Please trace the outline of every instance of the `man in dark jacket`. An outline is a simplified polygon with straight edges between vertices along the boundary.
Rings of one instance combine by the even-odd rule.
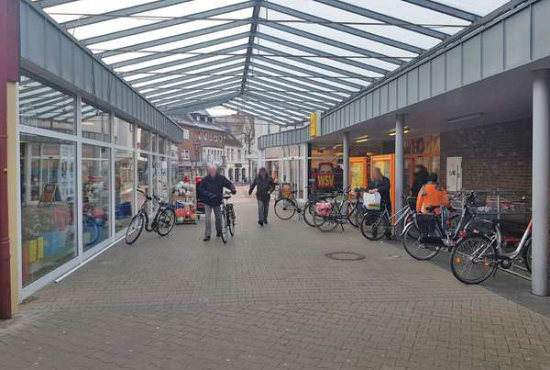
[[[218,173],[218,167],[212,164],[208,166],[208,176],[203,177],[198,189],[199,198],[205,203],[205,236],[204,241],[209,241],[211,236],[211,214],[214,210],[217,235],[215,236],[220,237],[222,232],[221,205],[223,201],[223,189],[226,188],[230,190],[233,195],[237,192],[233,184],[224,176]]]
[[[417,197],[420,191],[424,185],[428,183],[428,179],[429,173],[425,166],[424,166],[420,164],[415,166],[414,179],[413,185],[411,189],[411,194],[413,197]]]
[[[392,209],[391,196],[390,192],[391,186],[390,180],[382,174],[381,169],[376,166],[372,172],[372,178],[368,185],[368,192],[372,194],[379,193],[381,198],[381,204],[388,212],[391,217],[392,213]],[[385,231],[386,238],[391,239],[391,232],[388,227]]]
[[[260,168],[258,175],[254,180],[250,186],[249,191],[249,195],[251,195],[255,187],[256,189],[256,196],[258,204],[258,224],[261,226],[268,223],[268,215],[270,199],[270,196],[273,191],[275,187],[274,181],[272,179],[268,174],[265,168]]]

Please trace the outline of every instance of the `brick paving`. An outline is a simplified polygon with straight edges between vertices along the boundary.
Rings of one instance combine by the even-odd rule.
[[[272,216],[269,225],[261,229],[255,222],[255,203],[241,197],[235,200],[238,217],[237,235],[225,246],[219,239],[202,243],[203,226],[178,226],[170,237],[163,238],[147,233],[135,246],[117,245],[60,283],[50,285],[39,292],[33,301],[24,305],[15,319],[0,325],[0,370],[45,369],[60,370],[169,369],[213,370],[218,369],[420,369],[527,369],[550,370],[550,319],[480,286],[466,286],[459,283],[448,272],[433,264],[411,260],[397,244],[366,242],[357,231],[348,227],[345,232],[321,233],[298,220],[280,221]],[[351,262],[330,260],[324,254],[337,251],[359,252],[367,256],[364,260]]]

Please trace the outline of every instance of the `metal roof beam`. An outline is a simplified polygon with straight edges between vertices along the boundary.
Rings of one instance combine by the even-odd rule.
[[[80,27],[97,23],[114,19],[118,17],[126,17],[131,15],[149,11],[159,9],[166,8],[171,6],[193,1],[194,0],[160,0],[154,2],[133,6],[112,11],[86,17],[86,18],[69,21],[60,24],[68,29]]]
[[[240,98],[235,98],[234,101],[246,107],[247,105],[253,109],[260,109],[269,111],[274,113],[281,117],[286,117],[291,120],[296,120],[305,119],[309,116],[306,114],[294,114],[283,108],[275,107],[265,103],[261,102],[249,102]]]
[[[462,10],[437,2],[429,0],[401,0],[409,3],[420,6],[424,8],[432,10],[457,18],[471,22],[474,22],[481,18],[481,17],[469,12]]]
[[[237,94],[229,94],[216,99],[215,99],[194,104],[191,104],[166,110],[165,112],[168,114],[179,114],[188,113],[196,110],[201,109],[209,108],[217,106],[229,101],[239,95]]]
[[[314,110],[324,110],[330,108],[330,105],[324,105],[307,100],[291,99],[287,96],[288,97],[281,97],[274,94],[268,93],[263,93],[261,94],[253,92],[248,92],[246,95],[250,101],[250,97],[259,100],[263,100],[269,102],[283,103],[288,105],[306,109],[310,112]]]
[[[34,3],[36,4],[42,8],[46,8],[55,6],[62,5],[68,3],[78,1],[76,0],[43,0]]]
[[[175,103],[159,107],[159,109],[163,110],[164,112],[171,111],[174,109],[188,109],[192,107],[195,109],[199,104],[204,107],[213,107],[220,104],[222,100],[228,101],[241,94],[237,91],[230,93],[218,94],[214,93],[206,95],[188,102]]]
[[[248,20],[246,21],[236,21],[214,26],[213,27],[203,28],[188,32],[145,42],[107,51],[98,53],[101,58],[106,58],[117,55],[126,53],[146,50],[149,48],[167,44],[178,41],[188,40],[197,37],[211,34],[217,32],[227,30],[250,24]]]
[[[260,38],[265,40],[285,46],[308,53],[312,54],[312,57],[317,56],[330,58],[334,58],[337,62],[350,65],[379,74],[383,76],[391,71],[378,67],[355,61],[355,60],[339,57],[335,54],[329,53],[315,49],[296,43],[272,36],[261,33]],[[301,61],[304,60],[308,60],[305,58],[295,58]],[[363,76],[363,79],[368,79],[373,77]],[[263,46],[257,45],[258,48],[266,48]]]
[[[151,24],[118,31],[103,35],[81,40],[85,45],[89,45],[107,41],[114,40],[147,32],[165,28],[194,21],[194,19],[187,18],[176,18]],[[194,14],[189,17],[200,19],[209,18],[240,10],[248,8],[254,5],[254,0],[251,0],[246,2],[236,4],[214,9],[207,11]]]
[[[331,100],[336,103],[346,98],[345,96],[338,95],[333,92],[337,89],[330,91],[326,91],[322,89],[317,88],[291,81],[287,81],[284,83],[277,81],[267,81],[264,79],[259,77],[255,77],[252,79],[261,84],[264,84],[264,89],[268,86],[272,86],[283,89],[283,92],[289,91],[290,92],[299,92],[310,93],[318,95],[320,99]],[[341,91],[349,95],[351,95],[351,92]],[[319,96],[320,93],[323,96]]]
[[[118,68],[142,63],[145,62],[163,58],[173,54],[180,53],[184,54],[184,53],[209,47],[221,44],[228,42],[235,41],[249,36],[250,32],[248,31],[242,33],[230,36],[224,37],[219,39],[207,41],[176,49],[172,49],[165,52],[160,52],[145,56],[132,59],[111,64],[110,66],[115,69]]]
[[[182,76],[168,80],[164,80],[159,82],[154,82],[150,84],[141,85],[136,87],[142,90],[144,89],[157,87],[158,86],[162,86],[173,83],[186,81],[193,78],[196,78],[196,76],[191,75],[189,76]],[[232,69],[239,67],[244,68],[244,63],[234,63],[236,64],[224,65],[224,66],[208,70],[209,73],[214,73],[225,72]],[[212,66],[215,66],[223,63],[207,63],[193,66],[178,70],[178,72],[191,72],[195,70],[202,69]],[[130,81],[131,84],[134,85],[140,84],[145,82],[154,81],[165,76],[161,74],[146,77]],[[242,57],[231,57],[224,61],[224,63],[242,60]],[[173,72],[172,70],[168,75]]]
[[[306,74],[310,71],[293,65],[263,57],[255,56],[254,60],[262,61],[269,64],[298,72],[299,73]],[[275,68],[270,67],[263,64],[258,64],[253,62],[252,65],[256,68],[262,69],[273,73],[280,73],[281,71]],[[335,89],[339,87],[333,85],[327,84],[321,81],[317,81],[309,81],[309,83],[325,87],[331,89]],[[341,85],[345,85],[349,88],[347,90],[350,94],[356,92],[364,86],[356,85],[352,87],[348,86],[344,81]]]
[[[389,24],[393,24],[399,27],[442,40],[448,37],[449,35],[439,31],[428,28],[396,18],[379,13],[371,10],[348,3],[338,0],[314,0],[314,1],[356,14],[362,16],[383,22]]]
[[[179,97],[185,98],[186,96],[199,93],[202,91],[209,91],[205,89],[218,86],[220,87],[218,91],[224,88],[224,86],[241,80],[240,76],[223,80],[217,79],[209,79],[200,82],[206,82],[193,87],[185,88],[166,88],[166,90],[157,91],[153,91],[144,95],[150,100],[157,105],[158,102]]]
[[[257,34],[258,28],[258,21],[260,17],[260,13],[264,0],[256,0],[255,7],[254,5],[253,11],[250,35],[248,45],[246,56],[245,69],[242,80],[241,88],[241,92],[243,92],[245,88],[249,72],[252,55],[254,50],[255,40]]]
[[[328,102],[321,97],[305,92],[295,93],[282,90],[280,91],[274,90],[272,91],[258,91],[257,93],[265,94],[267,96],[274,94],[280,94],[286,97],[292,97],[301,100],[305,99],[313,104],[316,104],[317,106],[324,107],[324,109],[328,109],[334,105],[334,102]],[[265,85],[259,83],[254,80],[250,80],[248,85],[253,86],[260,89],[265,87]]]
[[[306,107],[288,103],[284,101],[278,102],[274,100],[262,100],[262,96],[260,94],[252,93],[248,93],[245,98],[241,98],[248,102],[256,102],[276,107],[280,109],[289,110],[296,112],[302,113],[308,115],[311,113],[311,109],[306,108]],[[251,97],[255,97],[252,100]]]
[[[289,15],[293,17],[312,22],[321,24],[322,26],[330,28],[360,37],[366,39],[411,52],[417,54],[419,54],[426,50],[419,47],[414,46],[400,41],[375,34],[356,28],[345,25],[332,22],[330,20],[318,17],[299,11],[275,3],[265,2],[263,6],[272,10]]]
[[[222,104],[222,106],[241,112],[247,113],[252,115],[265,121],[273,123],[282,126],[286,127],[293,124],[293,122],[281,120],[271,116],[275,116],[268,112],[261,112],[257,110],[249,108],[243,108],[238,106],[238,103],[229,102]]]
[[[388,56],[384,54],[375,52],[356,46],[345,43],[332,39],[318,35],[278,23],[269,23],[265,26],[301,37],[338,48],[369,57],[380,59],[389,63],[399,66],[403,65],[405,62],[400,59]]]
[[[218,59],[195,65],[188,67],[183,67],[185,65],[190,63],[212,58],[212,55],[196,55],[191,57],[174,61],[158,64],[129,71],[122,72],[118,73],[125,77],[158,71],[167,68],[177,66],[181,66],[182,68],[168,72],[165,74],[175,74],[188,68],[195,67],[198,69],[202,69],[205,65],[212,65],[226,61],[236,56],[228,56],[222,59]],[[222,54],[228,54],[240,51],[246,49],[246,44],[233,47],[222,49],[216,52]],[[148,77],[132,80],[135,81],[142,80],[147,81]],[[243,59],[244,54],[238,57]],[[164,74],[162,71],[157,74]]]

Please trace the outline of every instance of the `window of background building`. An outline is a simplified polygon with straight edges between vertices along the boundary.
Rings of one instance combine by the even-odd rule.
[[[19,112],[20,124],[64,133],[75,134],[75,98],[25,76],[21,76],[21,81],[19,85]]]
[[[115,163],[115,203],[116,207],[115,216],[115,228],[116,232],[123,230],[129,225],[133,216],[133,192],[134,188],[133,175],[133,153],[122,150],[116,150]]]
[[[111,142],[110,118],[110,114],[84,102],[82,104],[82,136],[85,138],[107,142]]]
[[[152,136],[151,132],[147,130],[140,127],[137,127],[136,140],[137,138],[137,148],[146,151],[150,151],[151,149],[151,140]]]
[[[158,138],[157,134],[153,133],[151,139],[151,151],[156,152],[157,152],[158,148]]]
[[[161,137],[159,137],[159,151],[157,151],[161,154],[167,154],[166,150],[166,146],[167,142],[165,138]]]
[[[83,246],[85,251],[107,239],[111,236],[110,219],[110,167],[110,149],[104,147],[84,144],[82,147],[82,183],[83,215],[82,219],[83,227]]]
[[[185,140],[189,140],[190,138],[190,131],[187,129],[183,129],[183,139]]]
[[[31,283],[74,258],[77,254],[76,234],[75,230],[76,208],[75,200],[76,196],[76,143],[35,135],[21,134],[20,141],[21,209],[22,245],[22,271],[23,287]]]
[[[128,122],[121,119],[115,116],[114,122],[114,126],[115,144],[128,147],[133,147],[133,125]]]

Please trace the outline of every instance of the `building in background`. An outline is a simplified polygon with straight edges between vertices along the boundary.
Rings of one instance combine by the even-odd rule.
[[[228,130],[225,134],[224,148],[225,158],[224,164],[225,174],[232,182],[246,182],[249,176],[249,166],[242,143]]]
[[[253,116],[240,113],[230,115],[215,117],[214,121],[216,125],[225,128],[241,145],[243,160],[239,157],[239,161],[242,161],[244,172],[246,178],[250,177],[250,171],[256,172],[258,159],[257,154],[256,126],[258,121]],[[238,181],[242,181],[242,174]]]
[[[192,178],[205,175],[208,163],[215,163],[219,165],[223,168],[225,158],[224,149],[224,144],[226,133],[224,128],[214,124],[213,118],[205,111],[198,111],[185,114],[171,116],[184,131],[184,135],[188,136],[188,140],[186,140],[179,145],[178,152],[179,178],[187,177]]]

